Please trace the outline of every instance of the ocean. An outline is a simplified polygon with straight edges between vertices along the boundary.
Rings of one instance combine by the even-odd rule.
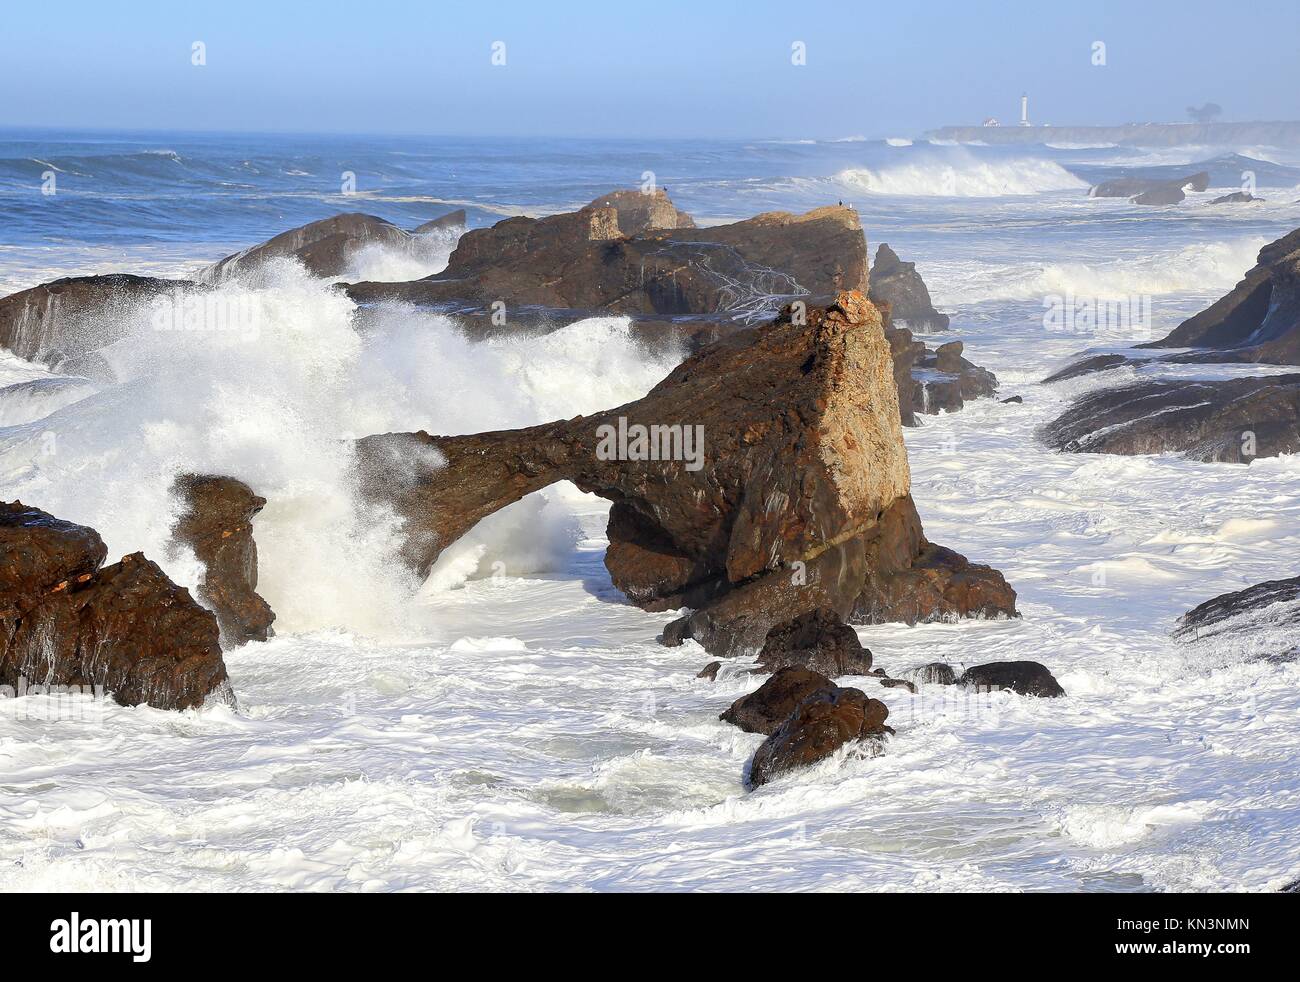
[[[718,713],[759,681],[730,663],[713,683],[695,677],[709,657],[694,642],[666,649],[655,638],[673,614],[647,614],[624,601],[603,569],[606,502],[558,485],[491,517],[445,553],[423,584],[392,564],[393,529],[366,520],[352,503],[349,439],[390,430],[468,433],[589,413],[642,396],[684,353],[641,349],[622,317],[593,317],[538,338],[468,342],[439,315],[399,306],[378,309],[358,333],[349,299],[298,268],[223,288],[259,310],[256,336],[131,331],[109,353],[116,384],[64,377],[0,353],[0,491],[102,532],[112,559],[142,549],[182,585],[197,585],[197,563],[170,547],[172,477],[185,470],[232,474],[269,500],[256,522],[261,591],[278,614],[275,639],[226,654],[238,706],[177,713],[36,696],[0,699],[0,890],[755,889],[1121,891],[1276,889],[1300,875],[1299,665],[1250,659],[1230,648],[1189,650],[1168,640],[1176,616],[1216,594],[1300,571],[1300,460],[1282,456],[1246,466],[1049,452],[1034,433],[1082,391],[1171,366],[1039,384],[1074,356],[1158,338],[1227,291],[1253,263],[1259,247],[1300,225],[1300,150],[1263,147],[990,147],[907,140],[672,142],[0,131],[0,294],[71,274],[117,272],[180,276],[289,228],[343,211],[364,211],[409,227],[462,207],[471,226],[572,209],[612,189],[653,181],[702,225],[844,201],[859,210],[872,253],[882,240],[918,268],[953,329],[927,342],[957,341],[1023,405],[983,399],[904,431],[926,536],[1003,571],[1018,593],[1022,620],[858,628],[861,638],[891,675],[937,660],[959,665],[1030,658],[1047,664],[1069,694],[1062,700],[863,687],[888,704],[897,734],[873,760],[840,755],[749,793],[740,777],[760,738],[717,721]],[[1088,186],[1109,178],[1202,171],[1211,187],[1170,208],[1088,197]],[[346,278],[408,279],[440,270],[454,243],[447,237],[417,257],[368,252]],[[1150,310],[1140,324],[1048,323],[1044,312],[1065,296]],[[1282,366],[1182,366],[1204,376],[1282,372]],[[1246,205],[1209,204],[1246,183],[1264,200]]]

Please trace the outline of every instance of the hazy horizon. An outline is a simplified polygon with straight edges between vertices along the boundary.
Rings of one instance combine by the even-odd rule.
[[[127,16],[78,0],[52,15],[44,8],[11,8],[0,44],[0,82],[13,94],[0,117],[5,128],[492,137],[787,139],[910,136],[945,125],[976,125],[989,115],[1014,124],[1022,91],[1030,95],[1030,121],[1060,126],[1189,121],[1187,107],[1217,104],[1223,121],[1300,119],[1294,45],[1300,30],[1300,6],[1278,0],[1252,5],[1250,17],[1227,21],[1210,2],[1156,2],[1141,8],[1101,1],[1087,10],[1054,10],[1019,2],[984,7],[942,2],[867,10],[845,3],[726,3],[706,8],[671,1],[636,16],[613,18],[605,6],[581,1],[556,12],[514,2],[473,9],[379,0],[363,8],[330,1],[292,10],[243,2],[199,3],[180,10],[158,2],[141,3]]]

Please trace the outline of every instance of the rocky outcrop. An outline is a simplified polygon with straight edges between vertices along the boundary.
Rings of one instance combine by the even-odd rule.
[[[1208,350],[1167,359],[1180,362],[1241,361],[1293,365],[1300,364],[1300,228],[1260,249],[1256,264],[1227,295],[1183,323],[1163,339],[1139,347],[1146,348],[1191,347]]]
[[[1022,695],[1049,698],[1065,696],[1065,691],[1046,667],[1039,663],[1031,661],[1016,661],[985,664],[967,669],[958,680],[956,684],[988,690],[1010,690]]]
[[[1245,191],[1238,191],[1212,199],[1209,203],[1212,205],[1237,203],[1247,203],[1266,200]]]
[[[1155,380],[1091,392],[1074,402],[1065,412],[1042,429],[1041,436],[1050,447],[1069,452],[1122,454],[1129,455],[1175,452],[1195,461],[1247,463],[1256,458],[1300,452],[1300,374],[1214,381],[1186,380]]]
[[[792,712],[756,751],[750,766],[749,786],[756,788],[791,770],[813,764],[830,756],[846,745],[856,745],[869,756],[879,752],[889,729],[884,725],[889,712],[883,702],[868,697],[860,689],[832,686],[828,689],[821,687],[803,699]]]
[[[928,289],[912,262],[903,262],[887,243],[880,243],[871,269],[869,297],[877,306],[888,304],[892,316],[886,327],[897,326],[921,333],[948,330],[950,317],[934,309]]]
[[[95,359],[95,351],[120,339],[128,328],[131,314],[139,306],[192,285],[184,282],[123,274],[62,278],[0,299],[0,346],[27,360],[40,362],[69,374],[94,374],[100,371]]]
[[[252,532],[252,519],[266,504],[265,499],[257,495],[243,482],[228,477],[209,475],[184,475],[175,482],[174,493],[182,500],[182,513],[173,530],[176,541],[191,549],[204,568],[203,582],[197,589],[198,599],[216,614],[224,647],[235,647],[250,641],[265,641],[272,632],[271,625],[276,617],[268,604],[257,592],[257,549]]]
[[[997,376],[962,357],[964,345],[961,341],[948,342],[931,351],[924,343],[913,340],[910,330],[894,328],[886,331],[894,361],[894,374],[899,393],[900,415],[904,426],[917,426],[916,416],[960,411],[967,400],[994,396],[998,388]]]
[[[1190,186],[1194,191],[1205,191],[1209,185],[1209,172],[1197,173],[1171,179],[1163,178],[1119,178],[1094,186],[1089,193],[1093,197],[1126,197],[1136,204],[1157,205],[1177,204],[1185,199],[1184,189]]]
[[[1042,380],[1046,384],[1055,383],[1116,368],[1139,364],[1142,360],[1119,354],[1106,354],[1102,355],[1090,356],[1072,363]]]
[[[797,314],[789,308],[772,323],[729,336],[687,358],[642,400],[600,413],[523,429],[453,437],[413,433],[370,436],[358,442],[362,487],[372,500],[391,507],[406,524],[405,558],[417,571],[426,572],[441,551],[480,519],[560,479],[612,501],[606,564],[615,585],[633,602],[649,610],[697,608],[664,631],[668,645],[692,636],[714,655],[755,655],[773,628],[824,607],[845,618],[861,603],[877,619],[929,619],[995,611],[1014,616],[1014,594],[994,571],[968,564],[954,553],[931,554],[912,505],[891,360],[879,316],[862,294],[848,291],[833,303]],[[907,582],[925,586],[928,596],[914,601],[905,595]],[[982,578],[994,584],[988,591],[973,587]]]
[[[0,504],[0,684],[16,691],[33,686],[75,687],[110,694],[122,705],[146,704],[167,710],[199,707],[209,695],[227,686],[215,617],[194,602],[187,591],[171,582],[159,567],[138,553],[126,556],[119,563],[103,568],[106,547],[95,530],[61,520],[15,501]]]
[[[805,699],[817,694],[831,694],[837,688],[827,677],[813,670],[790,665],[779,669],[755,691],[736,700],[719,718],[747,732],[768,735],[774,733]]]
[[[301,263],[309,273],[318,277],[331,278],[345,275],[355,254],[364,246],[376,244],[402,249],[410,246],[411,234],[384,219],[360,213],[348,213],[337,215],[286,231],[258,245],[226,257],[203,269],[197,277],[203,283],[216,283],[255,271],[271,260],[287,259]]]
[[[1180,617],[1172,634],[1176,641],[1192,644],[1213,644],[1246,657],[1281,662],[1300,659],[1300,577],[1265,582],[1218,596],[1197,606]]]
[[[761,672],[771,673],[788,666],[801,667],[831,678],[847,675],[867,675],[871,670],[872,654],[861,642],[855,630],[844,623],[832,609],[822,608],[802,615],[787,623],[778,625],[770,630],[756,659]]]
[[[725,315],[728,319],[749,322],[769,318],[789,299],[833,296],[842,290],[867,288],[866,242],[856,212],[845,207],[825,207],[800,215],[772,211],[738,223],[702,229],[694,228],[661,191],[649,196],[636,192],[613,192],[576,211],[537,219],[518,217],[463,234],[444,272],[408,283],[357,283],[346,288],[349,296],[361,304],[392,300],[446,309],[447,304],[477,311],[499,302],[509,310],[528,306],[634,315]]]

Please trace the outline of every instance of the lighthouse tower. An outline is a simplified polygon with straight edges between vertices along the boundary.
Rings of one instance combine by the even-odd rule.
[[[1022,94],[1021,105],[1021,113],[1020,126],[1026,127],[1031,125],[1029,121],[1028,112],[1028,97],[1026,93]]]

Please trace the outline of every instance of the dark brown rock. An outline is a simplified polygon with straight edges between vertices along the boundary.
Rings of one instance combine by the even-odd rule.
[[[951,685],[956,684],[957,676],[954,670],[949,664],[941,662],[934,662],[905,673],[914,682],[919,685]]]
[[[1175,640],[1185,643],[1209,642],[1217,644],[1225,642],[1242,655],[1250,654],[1270,661],[1285,662],[1300,659],[1300,577],[1263,582],[1244,589],[1220,595],[1197,606],[1180,617],[1173,632]]]
[[[1047,668],[1039,663],[1031,661],[1016,661],[987,664],[970,668],[958,679],[958,684],[996,690],[1009,689],[1019,694],[1049,698],[1064,696],[1065,692]]]
[[[16,690],[34,685],[84,688],[109,693],[122,705],[147,704],[164,710],[199,707],[210,694],[227,687],[216,619],[139,552],[125,557],[118,563],[101,569],[106,549],[94,530],[58,520],[39,510],[16,503],[0,503],[0,665],[0,684]]]
[[[899,394],[900,416],[904,426],[916,425],[916,414],[934,415],[961,410],[967,400],[993,396],[999,387],[993,373],[976,365],[962,357],[963,346],[961,341],[950,342],[933,351],[923,343],[913,339],[910,331],[904,328],[891,328],[886,331],[894,361],[894,375]]]
[[[719,718],[747,732],[769,735],[775,732],[805,699],[816,694],[830,694],[838,689],[829,679],[817,672],[794,666],[779,669],[755,691],[735,701]]]
[[[887,243],[880,243],[870,271],[870,299],[878,305],[886,302],[890,308],[889,325],[924,333],[947,330],[950,323],[949,316],[934,310],[929,292],[913,262],[903,262]]]
[[[925,549],[908,493],[909,478],[888,348],[874,307],[859,293],[844,293],[832,305],[812,308],[797,319],[790,309],[771,324],[729,336],[687,358],[643,399],[603,413],[516,430],[452,437],[416,433],[378,435],[358,441],[362,487],[374,500],[391,506],[405,522],[405,558],[423,574],[442,550],[485,516],[558,480],[571,480],[582,489],[613,500],[606,563],[615,586],[646,609],[697,608],[685,623],[668,626],[665,644],[692,636],[714,655],[755,655],[773,627],[826,606],[845,616],[854,608],[880,551],[878,524],[890,509],[910,508],[917,534],[897,540],[889,571],[903,572]],[[694,464],[685,459],[636,459],[629,434],[637,427],[701,427],[707,441]],[[953,614],[968,591],[947,590]]]
[[[815,763],[832,755],[843,745],[872,740],[877,750],[887,731],[885,726],[888,710],[884,703],[868,697],[859,689],[834,687],[832,691],[818,691],[805,698],[757,750],[751,763],[749,785],[756,788],[793,769]]]
[[[1104,354],[1090,357],[1074,362],[1044,379],[1043,383],[1053,383],[1067,380],[1085,375],[1109,370],[1120,367],[1139,364],[1141,360],[1118,354]]]
[[[722,666],[721,661],[712,661],[707,664],[697,673],[696,678],[702,678],[711,681],[715,681],[718,673]]]
[[[771,629],[757,657],[761,672],[770,673],[784,667],[793,666],[805,668],[831,678],[843,675],[866,675],[871,669],[872,653],[860,643],[856,630],[844,623],[832,608],[820,608]]]
[[[183,502],[183,511],[173,531],[176,540],[191,549],[204,567],[204,579],[197,591],[199,600],[216,614],[224,645],[233,648],[249,641],[266,641],[275,615],[265,600],[257,594],[257,549],[252,530],[252,519],[265,505],[265,499],[254,494],[246,484],[233,478],[210,475],[184,475],[175,482],[174,491]]]

